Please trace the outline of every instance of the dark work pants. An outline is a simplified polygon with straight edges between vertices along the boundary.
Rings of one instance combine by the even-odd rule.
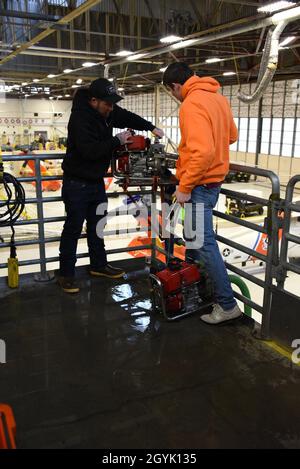
[[[81,234],[84,221],[87,220],[87,238],[91,269],[96,269],[105,266],[107,263],[104,241],[97,236],[96,228],[99,221],[105,217],[106,210],[101,212],[105,215],[97,215],[96,211],[99,204],[104,204],[103,207],[107,204],[107,197],[103,180],[97,183],[86,182],[75,179],[64,177],[62,189],[62,197],[65,205],[66,215],[66,219],[61,237],[60,246],[60,275],[66,277],[73,277],[75,273],[76,255],[78,240]]]

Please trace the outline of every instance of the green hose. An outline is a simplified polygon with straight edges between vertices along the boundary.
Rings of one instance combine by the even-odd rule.
[[[251,299],[251,297],[249,289],[245,282],[239,277],[235,275],[229,275],[229,276],[231,283],[237,285],[241,291],[242,295],[248,298],[249,299]],[[244,312],[247,316],[251,317],[252,312],[252,308],[248,305],[245,304],[244,307]]]

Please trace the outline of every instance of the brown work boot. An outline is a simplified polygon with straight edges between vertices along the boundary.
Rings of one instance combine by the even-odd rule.
[[[74,278],[75,277],[65,277],[59,276],[57,280],[58,283],[64,292],[73,294],[74,293],[78,293],[80,290]]]
[[[95,268],[97,269],[91,268],[89,271],[90,275],[97,277],[105,277],[115,279],[123,277],[124,273],[126,272],[122,269],[113,267],[111,265],[107,264],[107,265],[100,268]]]

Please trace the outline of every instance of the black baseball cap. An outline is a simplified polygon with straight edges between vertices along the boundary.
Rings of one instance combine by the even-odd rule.
[[[114,104],[118,102],[123,99],[120,95],[117,94],[116,89],[110,81],[104,78],[98,78],[92,82],[89,88],[89,92],[91,96],[102,100],[110,102]]]

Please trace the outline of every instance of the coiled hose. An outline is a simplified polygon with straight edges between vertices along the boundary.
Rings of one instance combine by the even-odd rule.
[[[25,192],[23,187],[19,181],[15,177],[8,173],[4,172],[1,178],[1,167],[0,170],[0,188],[3,184],[5,196],[4,200],[0,200],[0,227],[4,227],[8,226],[12,227],[22,213],[24,209],[25,205]]]

